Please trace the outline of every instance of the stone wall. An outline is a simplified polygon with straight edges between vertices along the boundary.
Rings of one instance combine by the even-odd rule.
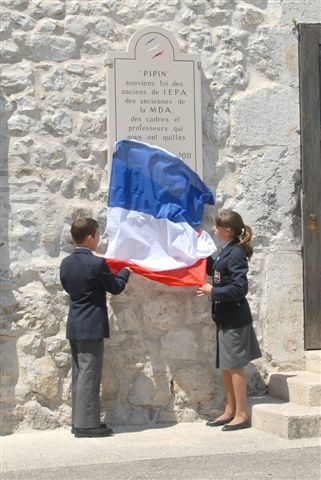
[[[300,158],[297,38],[295,22],[321,22],[319,0],[165,0],[161,2],[154,0],[2,0],[0,13],[1,43],[1,223],[1,339],[2,433],[9,433],[18,427],[51,428],[70,423],[70,352],[64,335],[68,300],[59,283],[59,266],[62,258],[73,249],[68,230],[73,218],[83,212],[96,217],[105,231],[108,184],[107,137],[108,139],[105,52],[112,50],[124,51],[131,35],[144,26],[157,25],[167,29],[176,37],[182,52],[200,54],[202,66],[202,103],[204,180],[216,190],[216,209],[207,209],[204,227],[210,229],[217,209],[223,206],[236,208],[253,228],[255,253],[250,265],[250,301],[264,357],[248,367],[250,395],[264,393],[266,373],[281,367],[300,367],[303,358],[302,269],[300,219]],[[214,369],[215,329],[210,317],[210,303],[203,298],[196,298],[194,288],[167,287],[132,274],[125,293],[109,299],[111,336],[106,342],[102,391],[102,401],[106,419],[110,424],[140,424],[176,421],[196,421],[218,411],[223,402],[220,372]],[[100,253],[105,251],[107,238],[104,234]]]

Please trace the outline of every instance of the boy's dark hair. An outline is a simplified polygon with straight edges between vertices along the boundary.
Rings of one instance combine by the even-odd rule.
[[[82,244],[85,239],[87,235],[95,236],[96,232],[99,228],[98,222],[94,219],[86,217],[77,217],[74,221],[71,226],[71,235],[73,239],[76,244]]]

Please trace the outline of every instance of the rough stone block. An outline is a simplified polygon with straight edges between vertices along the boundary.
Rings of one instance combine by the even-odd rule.
[[[268,385],[269,394],[274,397],[287,401],[301,405],[312,406],[321,406],[321,378],[319,374],[305,371],[289,371],[287,372],[280,372],[271,374]]]
[[[319,407],[309,407],[288,403],[278,402],[270,397],[271,403],[258,404],[252,407],[252,426],[260,430],[280,436],[287,439],[308,438],[317,437],[321,435],[321,415]],[[269,401],[267,397],[266,402]]]
[[[234,97],[231,102],[231,143],[236,146],[288,145],[291,142],[295,141],[296,132],[291,128],[294,124],[299,125],[299,111],[297,95],[289,89],[276,87],[278,88],[264,88],[254,92],[249,92],[248,94]],[[269,117],[265,114],[269,110]]]
[[[54,35],[38,34],[34,34],[31,38],[31,51],[32,59],[36,62],[49,60],[50,61],[62,62],[70,59],[75,58],[77,47],[75,40],[71,38]]]

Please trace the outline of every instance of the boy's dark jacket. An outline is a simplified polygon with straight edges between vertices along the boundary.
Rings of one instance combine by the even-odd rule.
[[[109,337],[109,331],[108,316],[106,302],[106,292],[116,295],[120,293],[124,290],[130,274],[129,270],[124,268],[119,271],[117,275],[113,275],[104,258],[94,255],[89,249],[80,247],[62,261],[60,269],[60,274],[61,284],[70,297],[70,305],[67,323],[67,330],[66,335],[68,339],[75,340],[96,340]]]
[[[207,274],[212,276],[213,287],[211,295],[212,305],[212,313],[213,319],[218,326],[223,329],[242,327],[251,323],[252,318],[249,306],[245,297],[248,291],[248,283],[247,278],[248,266],[248,262],[245,251],[236,245],[240,240],[237,238],[228,244],[221,250],[216,258],[208,257],[207,262]]]

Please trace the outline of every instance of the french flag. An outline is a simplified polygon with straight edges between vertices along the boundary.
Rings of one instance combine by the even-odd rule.
[[[205,204],[215,205],[213,194],[194,171],[175,155],[159,147],[131,140],[122,140],[117,142],[112,164],[107,213],[108,248],[105,257],[112,271],[116,272],[124,266],[128,266],[136,273],[151,279],[168,285],[185,286],[198,286],[206,283],[206,258],[216,250],[212,237],[205,231],[195,231],[202,221]]]

